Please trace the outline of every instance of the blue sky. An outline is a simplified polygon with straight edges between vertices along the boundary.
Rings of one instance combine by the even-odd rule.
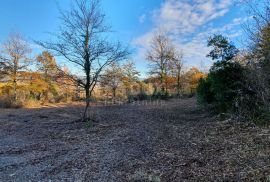
[[[136,63],[138,69],[146,74],[147,70],[147,63],[144,58],[145,52],[149,46],[149,42],[157,30],[161,30],[170,33],[171,38],[183,53],[186,67],[196,66],[199,67],[208,67],[213,63],[204,57],[210,49],[206,47],[206,41],[208,37],[214,33],[221,33],[230,37],[233,42],[238,46],[242,47],[243,34],[241,25],[249,19],[242,8],[233,2],[233,0],[102,0],[102,8],[107,16],[107,20],[115,32],[113,38],[118,39],[123,42],[130,45],[133,52],[132,58]],[[51,38],[46,32],[54,32],[60,23],[58,9],[58,5],[63,9],[68,9],[71,1],[65,0],[1,0],[0,11],[0,41],[3,42],[10,32],[21,32],[28,40],[46,40]]]

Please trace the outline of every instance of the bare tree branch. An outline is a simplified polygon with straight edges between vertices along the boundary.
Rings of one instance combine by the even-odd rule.
[[[105,68],[113,63],[127,58],[128,54],[127,48],[125,48],[119,43],[114,44],[108,41],[107,35],[110,31],[110,27],[106,25],[105,18],[105,14],[102,13],[100,9],[100,0],[76,0],[69,11],[60,11],[61,15],[60,19],[62,23],[60,27],[59,33],[55,34],[56,42],[36,42],[41,46],[52,51],[56,54],[64,57],[66,61],[78,66],[84,74],[84,78],[82,79],[78,77],[70,76],[69,77],[76,80],[84,88],[86,96],[86,110],[88,107],[90,98],[99,78],[99,76]]]

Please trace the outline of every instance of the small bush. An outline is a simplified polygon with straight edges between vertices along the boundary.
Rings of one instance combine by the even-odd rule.
[[[245,94],[247,95],[241,95],[236,102],[236,110],[235,114],[237,118],[241,121],[249,121],[253,122],[258,125],[265,126],[270,124],[269,122],[270,120],[270,112],[268,107],[263,104],[263,102],[261,102],[261,98],[256,98],[256,95],[252,94],[252,95]]]
[[[144,92],[146,91],[141,90],[143,91],[139,91],[141,92],[133,99],[136,100],[147,100],[148,99],[148,95]]]
[[[204,78],[200,79],[197,89],[197,99],[199,104],[205,106],[208,104],[213,102],[214,100],[214,95],[211,91],[211,82],[209,78],[207,77],[208,78]]]
[[[54,102],[53,100],[54,103],[67,102],[67,97],[64,95],[58,95],[54,97]]]
[[[170,94],[168,92],[164,91],[157,91],[159,92],[155,92],[152,96],[153,99],[159,99],[166,100],[170,98]]]
[[[21,101],[14,101],[9,97],[4,97],[0,98],[0,108],[21,108],[23,105]]]

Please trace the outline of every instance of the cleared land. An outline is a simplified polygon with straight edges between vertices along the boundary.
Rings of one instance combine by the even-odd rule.
[[[93,114],[97,121],[92,128],[87,128],[85,123],[75,123],[83,107],[73,106],[57,108],[27,109],[10,110],[6,109],[0,109],[0,181],[107,181],[210,181],[235,181],[248,180],[265,181],[270,180],[270,130],[265,128],[258,128],[251,124],[238,123],[231,121],[219,121],[205,112],[197,110],[195,99],[188,99],[184,100],[172,100],[159,104],[114,106],[108,107],[93,107]]]

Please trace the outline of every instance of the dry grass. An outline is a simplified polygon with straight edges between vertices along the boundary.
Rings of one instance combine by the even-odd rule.
[[[92,107],[89,116],[95,116],[96,120],[92,128],[87,128],[85,123],[76,123],[83,108],[78,105],[62,107],[35,109],[20,109],[16,110],[8,109],[0,110],[0,181],[129,181],[236,181],[270,181],[270,128],[259,128],[251,124],[237,123],[229,120],[221,122],[205,113],[197,110],[194,98],[185,100],[174,100],[159,104],[148,104],[100,107]]]

